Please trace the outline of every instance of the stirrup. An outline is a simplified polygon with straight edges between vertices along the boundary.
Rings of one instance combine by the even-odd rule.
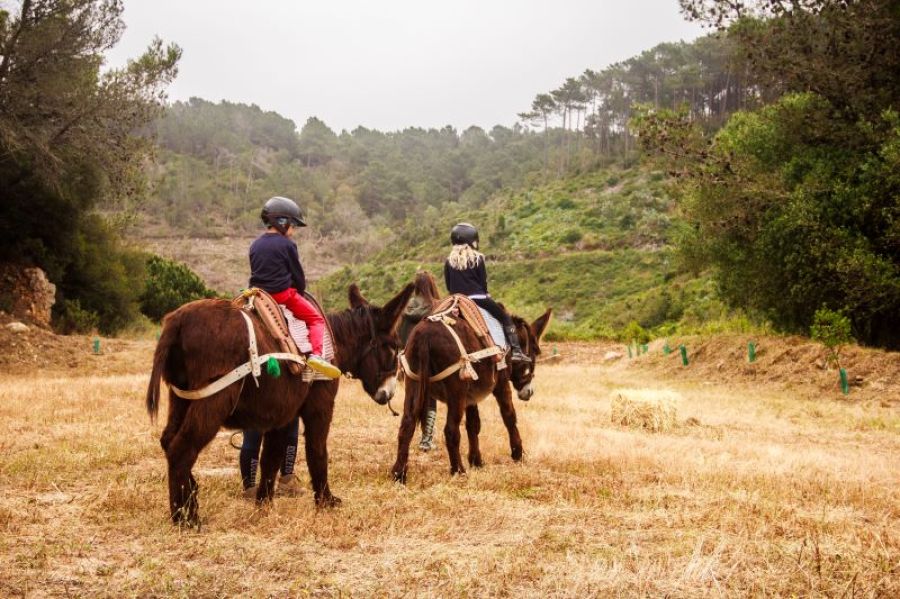
[[[509,357],[510,361],[514,363],[521,363],[528,364],[532,363],[532,359],[519,350],[512,350]]]

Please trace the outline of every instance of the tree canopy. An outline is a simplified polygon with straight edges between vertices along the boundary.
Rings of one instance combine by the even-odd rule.
[[[760,94],[779,94],[778,100],[760,109],[735,113],[721,130],[708,137],[687,110],[661,110],[646,105],[637,120],[644,145],[650,152],[664,157],[669,168],[681,177],[679,189],[688,226],[682,244],[682,256],[697,269],[712,265],[723,296],[732,304],[764,316],[785,330],[806,332],[821,308],[842,312],[851,320],[854,336],[862,341],[894,348],[900,347],[900,230],[897,223],[900,212],[900,128],[897,54],[889,49],[900,46],[900,16],[896,3],[874,0],[849,3],[821,1],[804,3],[683,1],[690,14],[727,28]]]
[[[80,308],[100,315],[101,328],[112,332],[136,314],[143,260],[123,248],[107,223],[92,210],[101,203],[115,205],[129,204],[144,193],[142,170],[152,142],[136,133],[158,114],[166,84],[175,76],[180,50],[155,39],[144,54],[119,69],[103,69],[103,53],[118,41],[123,31],[121,0],[23,0],[14,12],[0,11],[0,185],[5,199],[0,206],[0,259],[33,263],[45,269],[58,287],[58,310],[65,311],[67,301],[80,300]]]

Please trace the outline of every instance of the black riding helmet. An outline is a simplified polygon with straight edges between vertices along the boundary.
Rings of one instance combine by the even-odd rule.
[[[479,238],[477,228],[469,223],[458,223],[452,227],[450,239],[453,245],[459,245],[468,244],[473,248],[477,249]]]
[[[296,226],[306,226],[302,212],[296,202],[288,198],[279,196],[275,196],[267,200],[261,212],[260,217],[264,224],[268,226],[273,226],[281,230],[282,226],[285,230],[289,224]]]

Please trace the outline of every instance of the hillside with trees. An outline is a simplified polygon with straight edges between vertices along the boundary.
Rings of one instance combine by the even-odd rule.
[[[0,262],[41,266],[57,288],[57,329],[115,331],[190,299],[215,293],[180,263],[151,258],[148,248],[187,263],[222,292],[231,293],[246,280],[244,247],[257,232],[260,202],[279,193],[297,199],[310,217],[300,250],[315,279],[328,303],[338,302],[340,286],[359,278],[378,300],[424,266],[438,273],[447,231],[455,220],[475,221],[484,231],[495,292],[515,310],[529,312],[549,303],[559,308],[558,335],[579,338],[623,335],[639,326],[661,335],[676,328],[770,326],[782,331],[807,332],[819,313],[850,320],[854,337],[868,343],[898,348],[900,295],[898,125],[900,8],[885,0],[732,1],[679,0],[686,17],[706,22],[713,32],[690,43],[664,43],[617,64],[593,67],[535,95],[512,127],[334,131],[314,116],[301,125],[254,105],[193,99],[166,105],[164,89],[175,75],[180,49],[155,40],[144,55],[120,69],[104,69],[103,54],[122,37],[121,1],[26,0],[0,16]]]
[[[644,180],[651,176],[645,171],[628,172],[637,166],[637,144],[630,120],[640,103],[670,106],[688,100],[697,119],[711,130],[719,126],[727,114],[751,101],[729,41],[714,34],[691,43],[663,44],[621,63],[565,80],[560,88],[537,95],[532,107],[514,127],[452,129],[409,129],[387,133],[361,128],[337,133],[313,117],[296,132],[294,122],[255,106],[193,99],[171,105],[154,129],[159,145],[153,192],[136,214],[120,220],[141,223],[136,232],[150,246],[190,262],[224,291],[233,292],[247,277],[244,255],[215,259],[217,269],[234,275],[210,274],[210,252],[192,256],[184,243],[168,244],[170,236],[219,239],[223,250],[238,252],[259,229],[258,212],[261,199],[280,193],[296,198],[308,213],[311,226],[303,232],[301,246],[308,266],[321,275],[347,264],[352,270],[386,248],[401,247],[411,251],[451,214],[485,224],[495,220],[507,197],[532,190],[538,212],[545,212],[541,197],[618,171],[623,179]],[[551,221],[541,224],[542,248],[554,237],[579,241],[580,247],[607,244],[617,223],[586,220],[574,231]],[[615,323],[585,325],[579,337],[619,328],[618,318]],[[643,210],[628,198],[614,197],[622,214]],[[655,213],[662,219],[676,219],[673,203],[664,201]],[[652,173],[654,194],[665,196],[662,173]],[[624,218],[624,226],[641,227],[648,223]]]
[[[853,336],[865,343],[900,349],[900,253],[898,219],[900,212],[900,54],[900,5],[883,1],[839,2],[812,0],[799,7],[794,3],[772,0],[762,3],[682,0],[687,13],[722,29],[734,43],[762,97],[778,98],[757,110],[737,112],[714,134],[704,130],[684,107],[668,111],[646,106],[639,120],[644,147],[680,179],[676,191],[687,224],[680,251],[695,270],[710,268],[725,302],[770,321],[782,331],[807,332],[821,313],[850,319]]]
[[[714,130],[727,115],[751,102],[751,94],[729,41],[714,34],[691,43],[662,44],[622,63],[567,79],[560,88],[537,95],[530,109],[514,127],[495,126],[488,131],[475,126],[459,131],[451,127],[381,132],[361,127],[337,133],[313,116],[296,131],[294,122],[255,106],[193,99],[172,104],[153,129],[159,145],[153,192],[137,210],[150,220],[150,230],[213,237],[256,230],[259,200],[279,192],[297,198],[308,212],[316,235],[338,239],[354,236],[359,247],[346,247],[346,261],[371,254],[366,232],[375,230],[379,239],[389,238],[408,221],[430,218],[449,204],[479,209],[500,190],[517,189],[602,168],[636,152],[635,134],[629,124],[636,105],[675,106],[688,102],[695,117]]]

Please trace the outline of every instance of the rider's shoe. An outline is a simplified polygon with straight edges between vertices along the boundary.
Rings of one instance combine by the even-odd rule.
[[[295,497],[301,494],[302,488],[298,479],[293,473],[288,475],[284,475],[280,477],[276,489],[276,494],[282,496]]]
[[[511,363],[521,363],[530,364],[531,360],[527,355],[523,353],[520,345],[515,325],[504,326],[505,337],[511,350],[509,358]]]
[[[320,356],[311,353],[306,360],[308,366],[314,370],[332,379],[338,378],[342,374],[339,368],[338,368]]]

